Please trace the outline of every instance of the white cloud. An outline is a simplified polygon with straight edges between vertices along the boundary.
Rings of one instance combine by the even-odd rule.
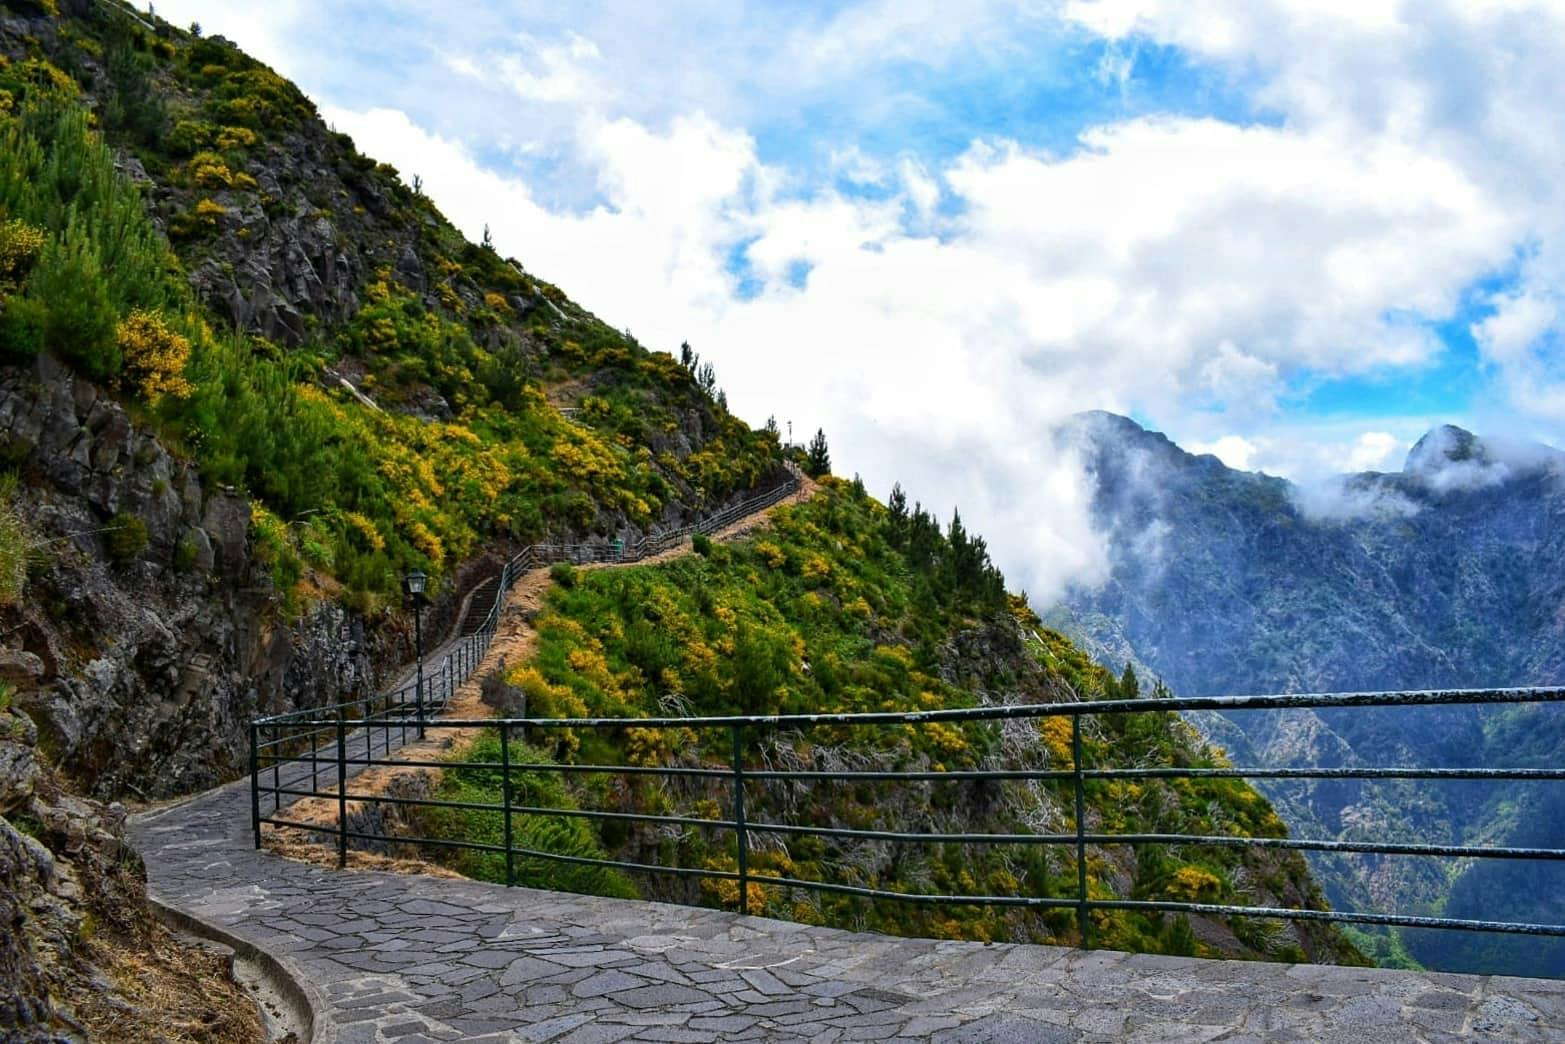
[[[1215,456],[1230,468],[1238,470],[1252,470],[1257,451],[1256,444],[1239,435],[1226,435],[1212,442],[1191,441],[1185,448],[1192,454],[1210,454]]]
[[[1557,175],[1565,165],[1565,109],[1559,102],[1558,70],[1565,59],[1565,3],[1555,0],[1428,0],[1417,3],[1358,0],[1070,0],[1065,16],[1111,40],[1147,39],[1182,48],[1258,85],[1256,99],[1285,116],[1286,125],[1304,137],[1333,137],[1346,147],[1399,148],[1427,170],[1444,168],[1460,179],[1473,205],[1489,215],[1509,248],[1487,253],[1491,273],[1511,268],[1518,253],[1517,292],[1497,301],[1497,316],[1474,329],[1512,407],[1527,416],[1558,425],[1565,421],[1565,369],[1555,363],[1561,314],[1551,299],[1565,283],[1565,185]],[[1397,262],[1396,252],[1357,249],[1338,253],[1345,283]],[[1403,181],[1385,166],[1383,187],[1395,192]],[[1401,247],[1417,250],[1416,238]]]
[[[599,74],[602,56],[596,44],[582,36],[568,32],[560,40],[544,41],[527,34],[519,34],[511,46],[486,52],[480,57],[459,54],[447,56],[447,63],[453,70],[486,84],[501,86],[523,100],[553,103],[592,101],[598,103],[612,95],[613,89]]]
[[[1092,407],[1136,411],[1235,465],[1296,477],[1388,466],[1433,419],[1346,420],[1333,427],[1290,418],[1289,383],[1298,376],[1388,375],[1435,362],[1443,349],[1428,326],[1458,314],[1474,282],[1514,268],[1518,280],[1473,332],[1511,406],[1534,417],[1565,420],[1565,378],[1557,364],[1558,287],[1565,284],[1565,114],[1555,84],[1565,50],[1559,7],[1500,2],[1404,4],[1366,0],[1073,0],[1062,7],[1073,30],[1113,44],[1100,73],[1125,85],[1142,42],[1176,46],[1253,93],[1267,123],[1172,115],[1104,121],[1065,151],[982,134],[955,160],[823,141],[825,176],[767,160],[750,129],[756,111],[826,102],[870,127],[928,113],[917,94],[865,71],[912,62],[929,71],[958,60],[991,61],[1037,41],[1059,4],[906,5],[874,0],[827,17],[759,7],[645,5],[433,47],[463,79],[507,91],[508,105],[417,122],[414,102],[329,106],[327,117],[370,153],[412,174],[471,237],[488,224],[499,247],[654,348],[689,340],[715,365],[732,404],[755,423],[772,413],[804,434],[825,427],[837,462],[883,493],[895,478],[946,516],[957,502],[1011,577],[1045,602],[1069,576],[1090,576],[1103,565],[1073,458],[1054,449],[1045,432],[1065,412]],[[513,140],[550,153],[582,192],[566,206],[559,185],[478,161]],[[231,35],[275,32],[237,3],[215,2],[210,20],[248,18]],[[728,261],[741,247],[752,282],[744,295]]]
[[[1374,471],[1385,472],[1399,469],[1409,447],[1406,442],[1389,432],[1381,431],[1372,431],[1361,434],[1353,444],[1341,470],[1350,473]]]

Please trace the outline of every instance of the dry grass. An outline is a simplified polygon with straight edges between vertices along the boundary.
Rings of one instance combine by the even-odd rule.
[[[268,850],[289,859],[332,868],[338,867],[336,849],[308,839],[305,831],[289,828],[278,828],[268,825],[264,829],[263,836]],[[461,875],[440,865],[417,858],[393,857],[349,849],[347,863],[349,869],[376,871],[450,879],[461,879]]]
[[[105,990],[92,980],[78,980],[67,1001],[93,1040],[121,1044],[251,1044],[265,1040],[263,1025],[255,999],[232,979],[226,960],[214,953],[181,944],[162,925],[152,925],[144,942],[134,943],[107,934],[93,938],[88,945],[88,958],[107,975],[114,989]]]

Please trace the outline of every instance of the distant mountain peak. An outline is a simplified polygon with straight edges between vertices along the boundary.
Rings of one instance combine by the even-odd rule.
[[[1446,424],[1432,429],[1417,441],[1408,454],[1403,470],[1407,474],[1431,475],[1453,464],[1471,463],[1486,465],[1493,461],[1486,443],[1473,433],[1454,425]]]

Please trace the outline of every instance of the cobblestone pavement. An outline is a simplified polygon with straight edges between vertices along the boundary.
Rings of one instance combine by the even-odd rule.
[[[1045,1042],[1068,1041],[1434,1041],[1481,1037],[1518,1040],[1565,1040],[1565,982],[1171,958],[1035,946],[910,940],[824,929],[673,905],[596,898],[370,871],[336,871],[251,849],[248,788],[242,782],[133,821],[132,837],[146,859],[153,895],[270,951],[323,994],[342,1042],[517,1041],[838,1041]]]

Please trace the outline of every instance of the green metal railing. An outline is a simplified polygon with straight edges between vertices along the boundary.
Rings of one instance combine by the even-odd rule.
[[[1083,754],[1083,720],[1108,716],[1191,711],[1245,711],[1563,703],[1565,689],[1535,688],[1118,700],[1001,706],[921,712],[766,716],[465,720],[439,719],[432,728],[497,731],[502,754],[499,762],[406,760],[390,755],[390,735],[407,724],[394,715],[366,718],[351,715],[352,705],[261,719],[252,731],[252,792],[257,846],[263,824],[322,832],[321,825],[288,819],[283,798],[332,798],[339,804],[335,836],[341,861],[353,841],[475,850],[501,854],[512,884],[518,857],[658,874],[735,881],[745,905],[750,883],[904,902],[1074,910],[1082,945],[1089,944],[1091,911],[1110,910],[1184,913],[1565,937],[1565,925],[1153,899],[1092,898],[1087,889],[1087,846],[1191,845],[1440,858],[1562,861],[1565,849],[1512,846],[1477,846],[1161,833],[1108,833],[1088,829],[1085,792],[1092,781],[1163,779],[1332,779],[1565,780],[1565,770],[1535,768],[1257,767],[1104,767],[1088,764]],[[757,835],[815,837],[896,843],[1059,846],[1073,851],[1076,875],[1075,895],[927,894],[753,872],[748,861]],[[853,828],[756,820],[749,788],[778,782],[802,785],[856,782],[932,782],[1048,781],[1069,785],[1075,812],[1072,830],[1052,833],[923,832]],[[964,770],[806,771],[752,765],[756,737],[783,730],[990,723],[1068,717],[1071,731],[1070,765],[1042,768],[996,766]],[[522,814],[731,832],[737,869],[711,869],[562,854],[516,846],[513,820]],[[570,809],[517,804],[513,799],[517,773],[602,774],[636,777],[706,779],[727,789],[729,818],[714,819],[593,809]],[[729,733],[726,744],[716,738],[701,749],[731,751],[722,763],[650,765],[519,762],[512,759],[512,739],[561,729],[621,731],[631,727]],[[350,792],[353,773],[371,765],[487,769],[501,773],[502,801],[487,804]],[[486,811],[504,816],[504,842],[495,846],[464,839],[394,835],[351,829],[347,802]],[[282,749],[329,732],[335,739],[329,789],[320,787],[317,753],[286,755]],[[262,796],[271,797],[272,815],[262,815]]]

